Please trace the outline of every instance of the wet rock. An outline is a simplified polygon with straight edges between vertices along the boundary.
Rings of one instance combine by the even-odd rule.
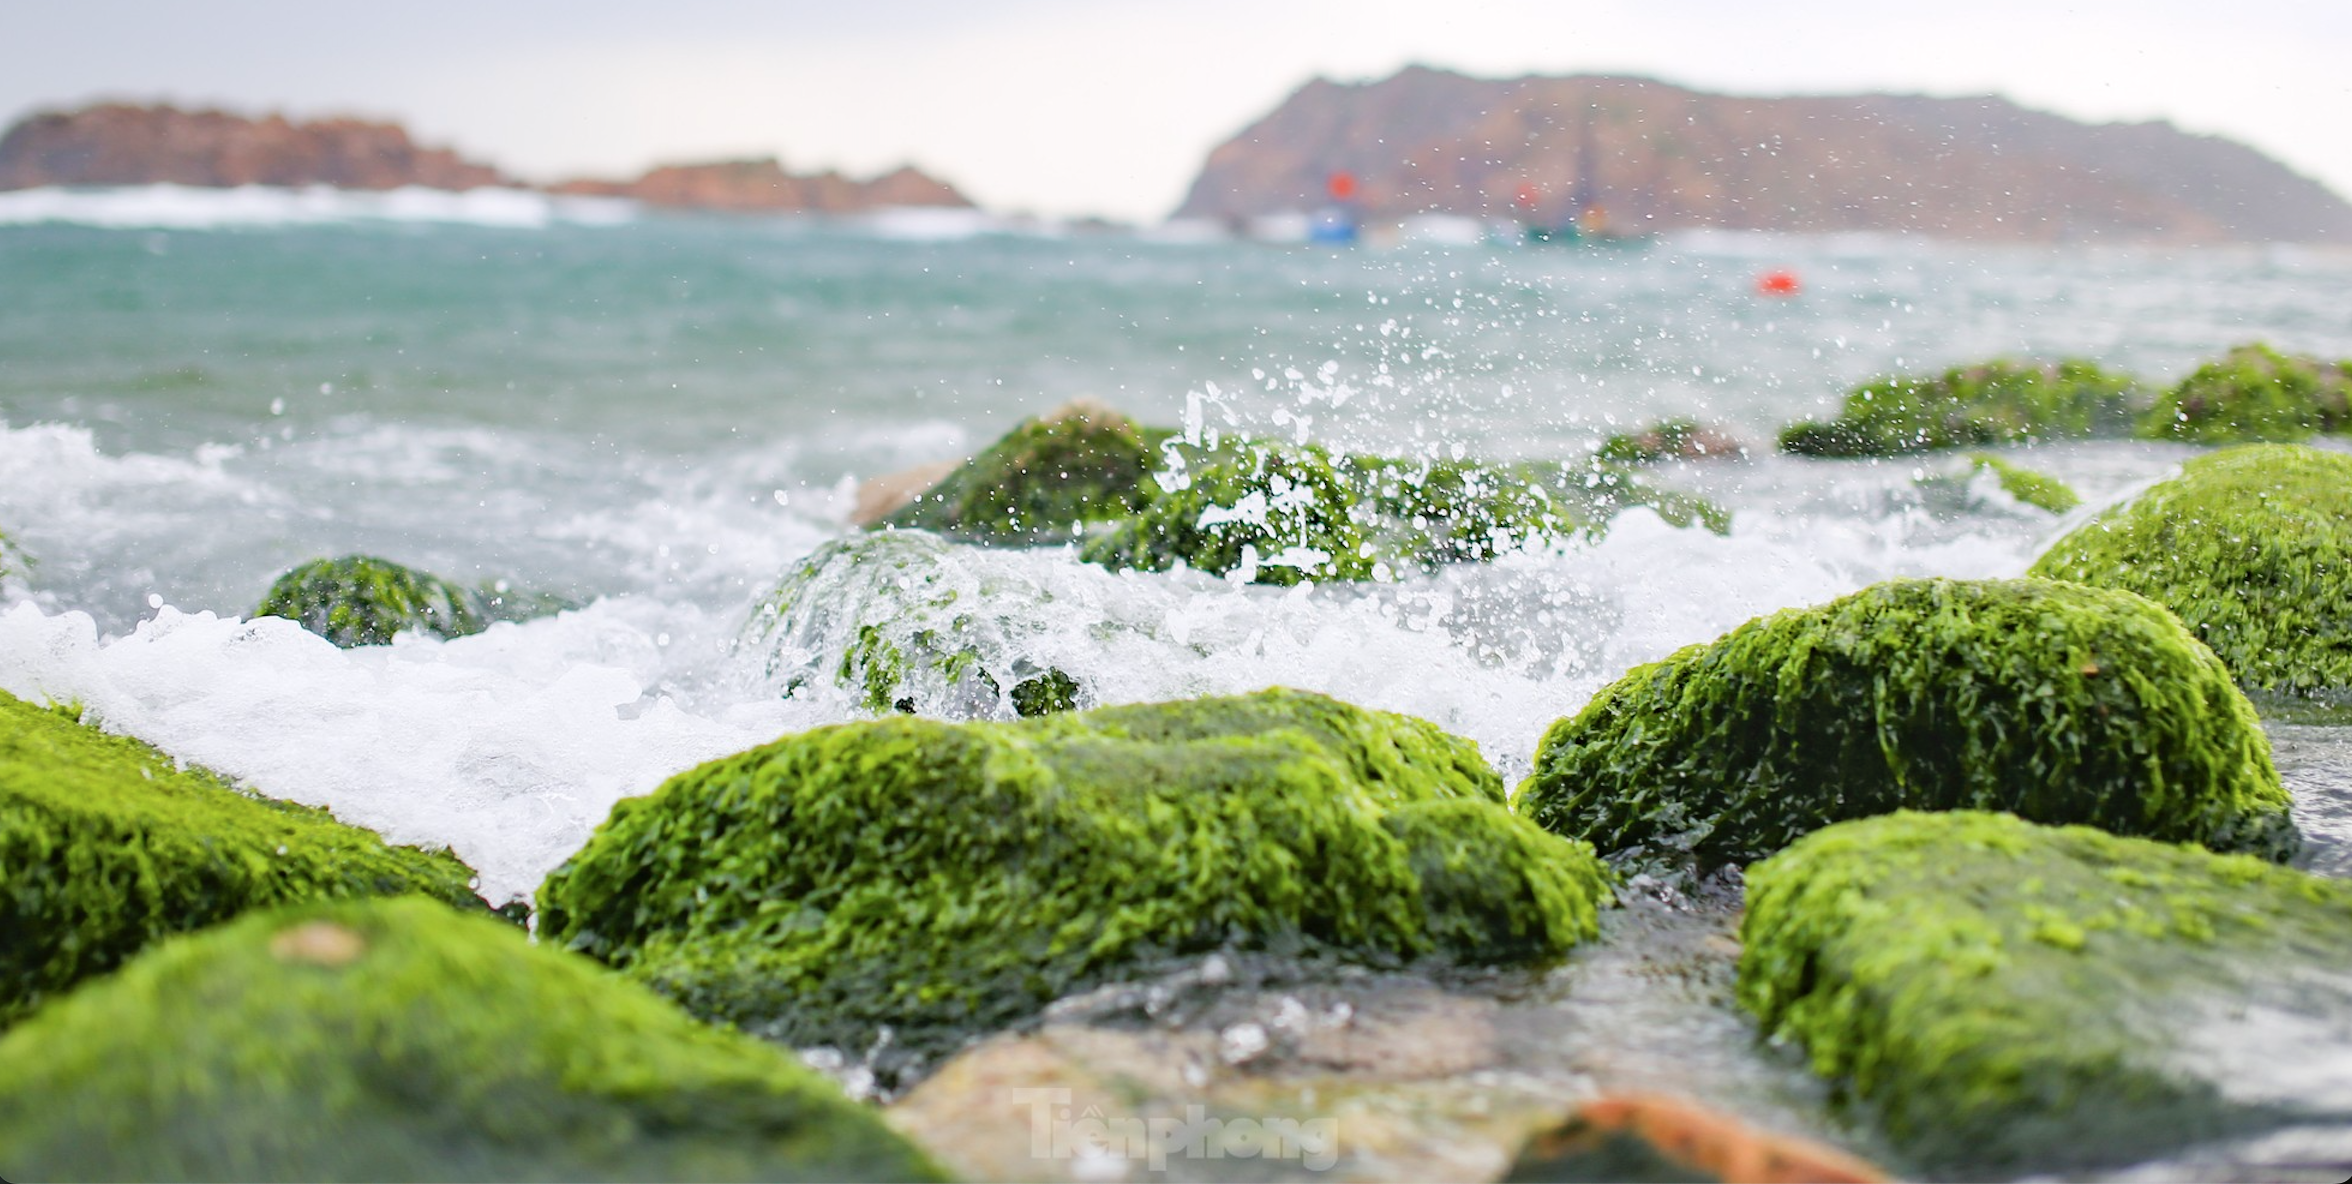
[[[2101,514],[2055,543],[2033,564],[2032,575],[2136,592],[2170,609],[2216,654],[2244,688],[2290,698],[2342,699],[2352,694],[2352,520],[2352,456],[2300,446],[2264,445],[2232,449],[2189,461],[2179,476]]]
[[[2137,434],[2147,438],[2212,443],[2303,440],[2313,435],[2352,432],[2352,361],[2329,362],[2306,356],[2288,356],[2261,342],[2234,347],[2223,358],[2201,365],[2140,418]]]
[[[476,909],[485,907],[471,892],[472,871],[452,856],[389,845],[372,832],[338,823],[325,811],[245,795],[202,769],[184,768],[147,745],[82,725],[76,712],[40,708],[0,691],[0,863],[8,885],[0,897],[0,1025],[15,1020],[86,979],[111,972],[143,947],[161,938],[219,923],[247,910],[314,899],[415,892]]]
[[[883,525],[926,530],[958,538],[1002,544],[1066,540],[1076,524],[1117,519],[1141,507],[1150,498],[1143,486],[1156,461],[1153,436],[1121,413],[1093,400],[1078,400],[1022,424],[881,519]]]
[[[940,1178],[936,1166],[819,1075],[757,1040],[699,1024],[664,1001],[579,957],[533,944],[507,924],[416,898],[306,906],[251,916],[144,954],[111,979],[84,988],[0,1037],[0,1161],[27,1178],[174,1179],[916,1180]]]
[[[515,588],[503,580],[475,589],[377,557],[350,555],[300,565],[276,579],[252,615],[289,618],[344,648],[388,643],[399,633],[413,630],[448,639],[477,634],[496,622],[529,620],[580,607],[567,597]]]
[[[447,639],[479,633],[488,626],[471,591],[450,581],[372,556],[353,555],[301,564],[278,578],[251,615],[289,618],[344,648],[389,643],[400,631],[417,630]]]
[[[2287,859],[2299,841],[2258,718],[2212,654],[2167,613],[2139,597],[2045,580],[1961,581],[1887,581],[1823,607],[1779,612],[1629,673],[1546,733],[1515,806],[1554,833],[1589,840],[1604,852],[1702,869],[1748,863],[1829,822],[1907,809],[1995,809],[2050,823],[2082,822],[2115,831]]]
[[[889,516],[911,505],[917,497],[934,487],[944,478],[959,468],[964,462],[951,460],[932,463],[868,479],[857,486],[849,519],[851,524],[863,528],[879,525]]]
[[[1690,461],[1744,457],[1747,448],[1725,430],[1688,418],[1672,418],[1650,424],[1630,432],[1613,434],[1606,438],[1596,455],[1600,461],[1622,464],[1641,465],[1673,460]]]
[[[1214,574],[1232,573],[1246,581],[1288,586],[1308,580],[1361,580],[1375,575],[1375,549],[1366,534],[1349,484],[1327,451],[1313,445],[1251,446],[1208,456],[1160,481],[1161,490],[1108,532],[1087,542],[1080,557],[1109,568],[1163,571],[1179,564]]]
[[[1538,1133],[1524,1145],[1503,1179],[1516,1182],[1563,1181],[1719,1181],[1728,1184],[1872,1184],[1889,1178],[1880,1169],[1841,1151],[1804,1140],[1757,1131],[1738,1120],[1684,1100],[1664,1096],[1626,1095],[1599,1098],[1581,1105],[1565,1123]]]
[[[1940,375],[1881,377],[1852,390],[1835,420],[1802,422],[1783,430],[1779,443],[1783,452],[1824,457],[1880,456],[1939,449],[2046,440],[2127,436],[2144,402],[2133,380],[2084,360],[2070,359],[2048,364],[2001,360],[1949,369]]]
[[[599,958],[707,1016],[794,1045],[860,1050],[885,1040],[894,1051],[881,1073],[901,1076],[976,1035],[1001,1029],[1075,990],[1158,960],[1232,947],[1379,965],[1421,960],[1470,965],[1546,963],[1593,934],[1609,889],[1589,850],[1528,825],[1503,807],[1500,781],[1470,744],[1420,721],[1278,689],[1247,696],[1098,709],[1010,723],[949,724],[908,718],[824,727],[688,771],[647,797],[624,800],[581,852],[547,879],[539,894],[541,937]]]
[[[2258,861],[2076,827],[2041,827],[2003,814],[1906,812],[1828,827],[1750,870],[1739,997],[1769,1034],[1804,1046],[1816,1071],[1841,1083],[1904,1152],[1939,1175],[1980,1176],[2074,1172],[2147,1160],[2189,1144],[2295,1132],[2332,1159],[2352,1154],[2352,956],[2352,887]]]

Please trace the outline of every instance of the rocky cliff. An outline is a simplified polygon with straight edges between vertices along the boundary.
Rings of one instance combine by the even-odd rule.
[[[631,181],[574,180],[554,187],[560,193],[626,197],[654,206],[741,212],[792,212],[849,213],[886,206],[971,206],[971,202],[950,185],[908,166],[863,182],[831,171],[815,174],[791,174],[773,157],[658,167]]]
[[[0,190],[59,185],[183,184],[196,186],[315,185],[377,190],[413,185],[455,190],[510,183],[493,167],[464,159],[448,149],[421,147],[399,125],[347,119],[296,122],[277,115],[251,119],[219,111],[109,104],[72,111],[39,113],[22,120],[0,137]]]
[[[1176,216],[1231,220],[1320,205],[1333,172],[1352,172],[1363,213],[1375,221],[1435,211],[1561,224],[1596,203],[1619,229],[1705,227],[1808,232],[1878,231],[1985,240],[2352,241],[2352,203],[2250,147],[2222,138],[2187,134],[2166,123],[2088,125],[1990,97],[1944,99],[1895,95],[1759,98],[1710,94],[1640,78],[1599,76],[1489,80],[1415,66],[1381,81],[1355,85],[1313,80],[1261,120],[1213,151]]]

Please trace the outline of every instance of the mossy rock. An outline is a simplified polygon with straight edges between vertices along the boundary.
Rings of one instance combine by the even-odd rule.
[[[28,575],[32,564],[19,545],[4,531],[0,531],[0,587],[11,581],[23,579]]]
[[[2352,1056],[2352,886],[2236,856],[2074,827],[2043,827],[1995,813],[1904,813],[1830,826],[1749,870],[1737,997],[1769,1035],[1801,1044],[1815,1068],[1873,1114],[1893,1143],[1936,1174],[1974,1179],[2051,1174],[2150,1160],[2181,1147],[2309,1122],[2341,1133],[2352,1118],[2340,1071],[2313,1078],[2311,1070]]]
[[[1193,465],[1169,470],[1157,479],[1161,489],[1141,508],[1083,546],[1081,559],[1115,569],[1168,570],[1180,564],[1214,574],[1238,572],[1253,582],[1287,586],[1310,580],[1362,580],[1375,574],[1374,552],[1349,483],[1328,452],[1316,445],[1247,444],[1199,456]]]
[[[374,556],[352,555],[302,564],[279,577],[251,615],[289,618],[343,648],[389,643],[401,631],[416,630],[446,639],[481,633],[489,624],[472,591],[449,581]]]
[[[1701,460],[1745,456],[1745,448],[1727,433],[1688,417],[1677,417],[1654,422],[1629,432],[1614,433],[1606,437],[1595,455],[1599,461],[1624,465],[1648,465],[1673,460]]]
[[[2165,610],[2133,594],[2040,580],[1968,581],[1939,579],[1884,582],[1825,606],[1779,612],[1630,672],[1545,734],[1517,801],[1520,811],[1557,834],[1590,840],[1598,849],[1711,868],[1761,858],[1825,824],[1905,809],[1996,809],[2047,823],[2083,823],[2125,833],[2288,859],[2300,845],[2259,719],[2218,661]]]
[[[2137,592],[2173,611],[2217,655],[2245,689],[2282,695],[2331,697],[2352,689],[2352,456],[2288,444],[2231,449],[2187,462],[2181,474],[2098,516],[2053,544],[2032,566],[2033,575]]]
[[[2046,440],[2129,435],[2143,401],[2133,380],[2083,360],[2071,359],[2048,364],[2003,360],[1952,368],[1939,375],[1881,377],[1850,391],[1837,419],[1799,423],[1784,430],[1779,441],[1782,452],[1825,457],[1881,456],[1940,449]]]
[[[549,877],[540,890],[540,937],[601,959],[709,1017],[791,1044],[867,1049],[886,1026],[895,1050],[920,1059],[1024,1018],[1061,995],[1171,959],[1227,948],[1387,965],[1424,960],[1482,965],[1549,961],[1592,934],[1609,890],[1590,848],[1546,834],[1505,809],[1500,781],[1472,744],[1412,718],[1365,710],[1307,692],[1276,690],[1246,696],[1107,708],[1009,723],[951,724],[908,718],[823,727],[684,772],[647,797],[623,800],[582,851]]]
[[[1079,680],[1052,663],[1057,627],[1067,627],[1067,611],[1057,608],[1054,590],[1018,553],[956,544],[924,531],[892,529],[829,542],[796,564],[755,608],[737,644],[762,656],[767,677],[788,698],[802,696],[815,685],[830,684],[846,690],[854,706],[872,713],[922,713],[961,719],[1007,719],[1087,704],[1092,695]]]
[[[2003,492],[2023,504],[2055,514],[2064,514],[2081,505],[2081,498],[2073,489],[2054,477],[2016,465],[1999,456],[1988,453],[1972,453],[1968,458],[1971,473],[1990,472]]]
[[[828,1080],[760,1041],[698,1023],[669,1003],[581,958],[532,943],[514,927],[415,898],[289,907],[165,944],[0,1037],[0,1160],[13,1178],[236,1180],[913,1180],[942,1178],[936,1167]]]
[[[41,708],[0,691],[0,900],[0,1024],[11,1022],[85,979],[110,972],[143,947],[167,935],[216,924],[249,909],[320,898],[417,893],[476,908],[471,870],[451,855],[389,845],[375,833],[338,823],[326,811],[247,796],[201,769],[183,769],[149,746],[81,724],[77,713]]]
[[[1069,535],[1072,525],[1121,518],[1149,500],[1145,480],[1157,464],[1154,443],[1168,434],[1147,432],[1124,415],[1101,404],[1083,400],[1024,422],[882,521],[886,526],[921,529],[974,541],[1020,544]]]
[[[2141,417],[2137,433],[2146,438],[2179,440],[2209,444],[2301,440],[2316,434],[2352,432],[2352,362],[2327,362],[2312,357],[2286,355],[2261,342],[2234,347],[2223,358],[2201,365]]]

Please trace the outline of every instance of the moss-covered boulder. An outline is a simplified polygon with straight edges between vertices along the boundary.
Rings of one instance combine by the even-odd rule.
[[[2072,359],[2051,363],[2030,363],[2005,360],[1951,368],[1940,375],[1882,377],[1852,390],[1835,420],[1802,422],[1783,430],[1779,445],[1784,452],[1825,457],[1879,456],[1939,449],[2055,439],[2129,435],[2143,401],[2133,380],[2083,360]]]
[[[2352,361],[2330,362],[2306,356],[2290,356],[2260,342],[2233,347],[2223,358],[2206,363],[2186,377],[2141,417],[2137,433],[2145,438],[2211,443],[2303,440],[2315,434],[2352,432]]]
[[[646,797],[622,801],[582,851],[549,877],[540,891],[540,937],[604,960],[705,1015],[793,1044],[867,1049],[885,1026],[895,1047],[922,1056],[1024,1017],[1062,994],[1164,959],[1229,947],[1384,964],[1424,959],[1473,964],[1544,962],[1593,934],[1608,890],[1590,848],[1543,833],[1504,808],[1500,781],[1471,744],[1411,718],[1365,710],[1315,694],[1277,689],[1249,696],[1106,708],[1010,723],[950,724],[911,718],[823,727],[687,771]]]
[[[1984,809],[2286,859],[2300,845],[2259,719],[2214,656],[2162,608],[2131,594],[2040,580],[1968,581],[1937,579],[1888,581],[1824,606],[1779,612],[1630,672],[1545,734],[1516,805],[1554,833],[1590,840],[1599,849],[1714,867],[1749,862],[1831,822],[1907,809]]]
[[[0,1025],[12,1021],[82,980],[111,971],[137,951],[163,936],[216,924],[248,909],[320,898],[417,893],[480,909],[469,887],[474,873],[450,855],[388,845],[375,833],[338,823],[325,811],[248,796],[201,769],[183,769],[148,745],[86,727],[67,711],[38,707],[0,691],[0,896]]]
[[[1673,460],[1706,460],[1745,456],[1746,448],[1727,432],[1688,417],[1676,417],[1654,422],[1628,432],[1614,433],[1605,438],[1596,454],[1597,459],[1615,464],[1636,465],[1652,464]]]
[[[2266,445],[2233,449],[2190,460],[2179,475],[2098,516],[2053,544],[2030,569],[2037,576],[2134,591],[2169,608],[2216,654],[2244,688],[2302,697],[2352,691],[2352,456],[2305,447]]]
[[[1367,515],[1359,511],[1348,479],[1326,451],[1315,445],[1258,445],[1205,454],[1195,465],[1161,474],[1161,490],[1139,510],[1083,546],[1082,559],[1116,569],[1167,570],[1180,563],[1215,575],[1236,572],[1249,581],[1288,586],[1307,580],[1361,580],[1374,575],[1375,549],[1365,533]]]
[[[1120,412],[1090,400],[1080,400],[1021,424],[882,521],[887,526],[921,529],[975,541],[1014,543],[1067,538],[1072,525],[1119,518],[1141,507],[1148,497],[1144,482],[1158,463],[1153,444],[1170,433],[1145,431]]]
[[[700,1024],[649,992],[573,955],[533,944],[515,928],[415,898],[286,908],[166,944],[0,1037],[0,1160],[13,1178],[240,1180],[909,1180],[941,1178],[936,1167],[828,1080],[760,1041]]]
[[[1738,996],[1768,1034],[1802,1044],[1815,1068],[1867,1105],[1891,1140],[1937,1174],[1968,1178],[2053,1173],[2150,1159],[2186,1145],[2309,1122],[2340,1134],[2352,1120],[2352,1094],[2342,1069],[2352,1050],[2352,886],[2252,860],[2078,827],[2042,827],[1993,813],[1896,814],[1825,828],[1748,871]]]
[[[2066,514],[2080,505],[2082,499],[2072,488],[2054,477],[2017,465],[1991,453],[1971,453],[1968,458],[1971,473],[1990,473],[2001,491],[2022,504],[2057,514]]]
[[[345,648],[389,643],[400,631],[415,630],[448,639],[481,632],[489,623],[469,588],[374,556],[351,555],[306,563],[287,572],[275,581],[251,615],[285,617]]]

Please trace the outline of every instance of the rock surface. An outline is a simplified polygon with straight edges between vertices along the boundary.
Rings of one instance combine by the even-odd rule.
[[[2044,580],[1965,581],[1939,579],[1886,581],[1823,607],[1778,612],[1629,673],[1546,733],[1515,806],[1554,832],[1591,841],[1601,850],[1708,868],[1748,863],[1830,822],[1905,809],[1999,809],[2032,818],[2288,858],[2299,842],[2257,715],[2217,660],[2168,613],[2140,597]]]
[[[81,981],[112,971],[138,951],[163,937],[219,923],[247,910],[320,898],[416,893],[475,908],[484,907],[469,888],[473,872],[452,856],[389,845],[372,832],[338,823],[325,811],[248,796],[200,769],[182,769],[167,756],[130,738],[106,735],[55,709],[44,709],[0,691],[0,864],[8,882],[0,897],[0,1025],[12,1021]]]
[[[2352,512],[2352,455],[2292,445],[2256,445],[2191,459],[2176,478],[2160,483],[2123,505],[2107,510],[2054,543],[2032,566],[2032,575],[2136,592],[2170,609],[2217,655],[2241,685],[2260,693],[2337,700],[2352,692]]]
[[[2143,1161],[2192,1143],[2269,1138],[2293,1131],[2314,1139],[2322,1162],[2352,1154],[2352,948],[2352,886],[2249,859],[2074,827],[2040,827],[2004,814],[1894,814],[1825,828],[1750,870],[1739,997],[1769,1033],[1804,1045],[1816,1071],[1852,1090],[1900,1148],[1941,1176],[2053,1175]]]
[[[158,948],[0,1037],[0,1158],[15,1178],[307,1180],[925,1180],[941,1178],[936,1167],[823,1077],[757,1040],[697,1023],[666,1002],[583,959],[533,944],[514,927],[409,898],[289,909],[256,915]]]
[[[582,851],[550,876],[539,892],[541,938],[592,955],[678,999],[695,1013],[796,1045],[868,1049],[883,1030],[911,1064],[1028,1016],[1064,994],[1157,960],[1234,947],[1381,965],[1424,959],[1467,965],[1546,963],[1593,934],[1610,889],[1590,851],[1528,825],[1503,807],[1500,781],[1471,745],[1416,719],[1359,709],[1313,693],[1273,690],[1254,695],[1106,708],[999,725],[900,719],[823,727],[683,773],[647,797],[623,800]]]
[[[0,189],[166,183],[215,187],[251,185],[332,187],[375,190],[412,186],[459,190],[513,183],[494,167],[464,159],[448,149],[421,147],[397,124],[348,119],[298,121],[275,115],[251,119],[215,110],[182,110],[174,107],[106,104],[76,110],[37,113],[17,123],[0,140]]]
[[[810,174],[789,173],[775,157],[659,166],[634,179],[623,181],[580,179],[553,185],[552,192],[576,195],[621,197],[664,208],[744,213],[804,213],[847,214],[888,207],[972,207],[972,203],[951,185],[908,166],[863,181],[832,171]]]
[[[373,556],[350,555],[303,564],[283,574],[272,585],[251,615],[288,618],[343,648],[387,644],[401,632],[415,630],[446,639],[476,634],[490,623],[472,591],[439,577]]]
[[[2204,364],[2181,381],[2141,418],[2139,434],[2145,437],[2215,444],[2269,441],[2298,441],[2314,435],[2352,433],[2352,361],[2330,362],[2307,356],[2289,356],[2259,342],[2234,347],[2223,358]]]
[[[1784,452],[1825,457],[1881,456],[1949,448],[2038,441],[2127,435],[2146,401],[2132,379],[2081,360],[2035,363],[2000,360],[1952,368],[1937,376],[1882,376],[1849,392],[1839,416],[1829,421],[1803,421],[1782,431],[1779,445]]]
[[[1700,226],[1803,232],[1883,231],[1985,240],[2344,241],[2352,238],[2352,203],[2251,148],[2222,138],[2186,134],[2165,123],[2090,126],[1986,96],[1950,99],[1892,95],[1765,97],[1708,94],[1648,79],[1600,76],[1481,79],[1419,66],[1361,85],[1312,80],[1268,115],[1212,150],[1176,215],[1228,221],[1324,205],[1327,179],[1336,170],[1354,173],[1360,209],[1374,220],[1437,212],[1569,224],[1580,194],[1602,206],[1616,225],[1648,231]]]

